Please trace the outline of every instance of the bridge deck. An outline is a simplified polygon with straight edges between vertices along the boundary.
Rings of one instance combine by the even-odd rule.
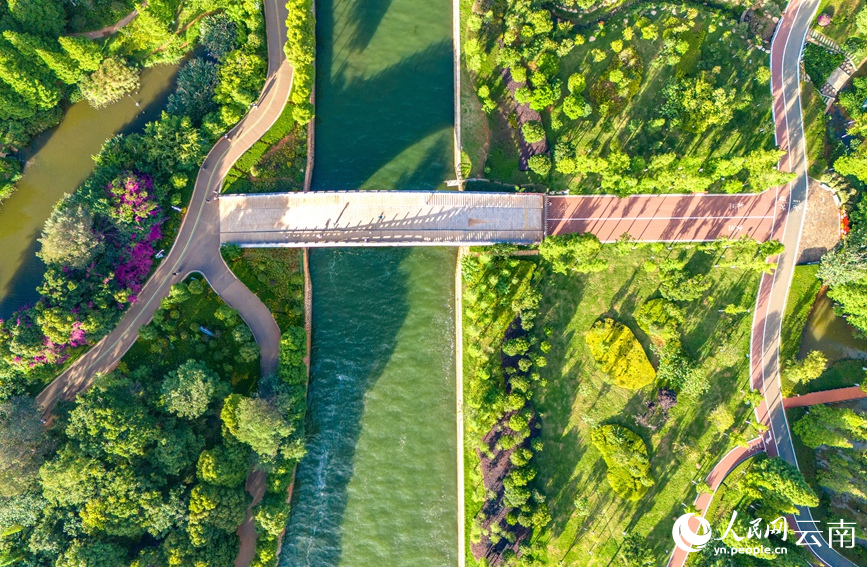
[[[544,196],[537,194],[393,191],[387,192],[355,191],[351,192],[324,192],[247,195],[224,195],[220,197],[221,242],[238,244],[245,247],[293,247],[461,245],[481,245],[505,242],[528,244],[540,242],[544,235]]]

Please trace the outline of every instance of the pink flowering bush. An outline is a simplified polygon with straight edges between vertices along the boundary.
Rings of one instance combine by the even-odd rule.
[[[822,13],[818,18],[818,25],[824,27],[828,26],[831,22],[831,16],[826,13]]]
[[[107,187],[107,191],[114,197],[114,216],[125,223],[139,223],[158,214],[158,207],[153,194],[153,180],[150,176],[137,174],[126,171],[113,180]]]

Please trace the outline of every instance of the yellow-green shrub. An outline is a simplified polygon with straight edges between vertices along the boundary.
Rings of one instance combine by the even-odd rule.
[[[647,447],[644,442],[637,434],[625,427],[618,425],[604,425],[594,429],[591,435],[591,439],[594,445],[600,452],[608,468],[607,479],[613,490],[622,498],[633,501],[640,499],[654,483],[650,473],[650,467]]]
[[[645,353],[643,348],[629,328],[609,318],[596,322],[590,330],[585,333],[585,340],[594,358],[600,367],[611,379],[614,384],[629,389],[638,389],[648,384],[654,380],[656,374]]]

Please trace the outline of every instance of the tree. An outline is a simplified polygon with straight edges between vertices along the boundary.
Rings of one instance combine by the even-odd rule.
[[[104,378],[87,392],[78,396],[76,406],[70,413],[66,430],[66,435],[77,441],[81,450],[92,455],[110,454],[123,459],[129,459],[144,456],[157,436],[156,420],[148,412],[138,394],[136,385],[127,379]]]
[[[45,436],[45,429],[41,421],[41,414],[33,398],[18,396],[0,403],[0,496],[18,496],[31,488],[37,477],[37,473],[45,454],[51,449],[50,444]]]
[[[38,240],[42,246],[37,255],[47,264],[56,264],[66,266],[73,269],[79,269],[88,265],[94,257],[103,250],[103,241],[93,230],[94,218],[89,208],[85,205],[74,202],[71,197],[67,196],[56,205],[43,230],[42,237]]]
[[[756,77],[757,81],[761,84],[768,84],[771,78],[771,73],[769,68],[763,65],[756,70]]]
[[[586,118],[592,114],[592,106],[581,96],[576,94],[572,94],[564,98],[563,105],[563,112],[571,119]]]
[[[725,404],[719,404],[711,413],[709,417],[710,421],[719,432],[723,433],[729,430],[734,423],[734,417],[732,413]]]
[[[601,250],[601,244],[596,236],[591,233],[584,234],[552,235],[544,239],[539,248],[539,252],[543,259],[551,264],[553,270],[558,273],[565,274],[570,270],[582,273],[591,273],[601,271],[607,267],[607,261],[598,257]]]
[[[167,108],[169,113],[181,116],[188,116],[195,123],[200,123],[204,116],[213,111],[217,110],[218,106],[213,99],[214,92],[218,81],[216,64],[201,58],[196,58],[191,61],[180,70],[177,76],[177,89],[169,96]]]
[[[819,377],[825,369],[827,363],[827,359],[823,353],[819,351],[811,351],[802,361],[790,361],[784,372],[784,376],[790,381],[795,384],[806,383]]]
[[[126,551],[120,546],[111,542],[88,539],[84,540],[74,539],[68,549],[56,560],[55,567],[116,567],[125,563],[126,557]]]
[[[722,88],[715,88],[703,77],[695,78],[682,78],[670,83],[664,88],[663,93],[666,100],[662,109],[663,116],[669,119],[670,123],[677,125],[688,131],[696,133],[702,133],[712,126],[724,125],[730,121],[733,115],[735,95],[735,91]]]
[[[208,52],[213,58],[220,59],[235,48],[237,35],[235,23],[224,13],[220,13],[203,18],[200,27],[200,43]]]
[[[861,231],[855,231],[848,239],[844,240],[842,244],[822,257],[821,264],[816,276],[826,285],[833,287],[841,286],[857,282],[867,276],[867,246],[864,241],[864,236]]]
[[[65,26],[65,13],[61,4],[50,0],[8,0],[8,10],[13,19],[19,24],[22,30],[41,35],[56,37],[61,34]]]
[[[228,441],[223,444],[202,452],[199,457],[197,467],[197,475],[200,480],[219,486],[234,487],[243,483],[249,471],[249,452],[236,442]]]
[[[654,555],[652,547],[647,544],[648,538],[635,533],[630,533],[624,540],[620,550],[625,567],[653,567],[656,563],[656,559]]]
[[[161,400],[168,411],[184,418],[194,419],[205,413],[214,394],[219,378],[216,374],[209,370],[203,362],[189,359],[174,371],[170,372],[163,381],[161,387]]]
[[[240,441],[247,444],[264,460],[274,460],[278,456],[283,445],[292,434],[295,428],[286,419],[273,402],[260,398],[249,398],[234,394],[226,400],[221,416],[231,434]]]
[[[541,176],[545,176],[550,172],[551,166],[550,158],[544,154],[538,154],[530,157],[528,161],[528,165],[531,171]]]
[[[99,69],[84,77],[79,84],[79,88],[82,94],[94,108],[99,108],[119,100],[127,93],[139,87],[139,74],[137,70],[122,59],[114,57],[110,57],[101,62]]]
[[[103,58],[100,46],[96,43],[82,36],[70,36],[68,37],[59,37],[58,40],[62,48],[78,65],[82,71],[89,72],[95,71],[100,68]]]
[[[541,123],[537,121],[529,121],[524,123],[521,128],[525,141],[530,144],[542,141],[545,139],[545,130]]]
[[[637,434],[625,427],[618,425],[604,425],[594,429],[591,434],[592,443],[600,452],[608,468],[607,478],[612,488],[620,497],[632,501],[638,501],[655,482],[650,473],[650,466],[647,447],[643,440]]]
[[[761,502],[762,509],[770,512],[768,516],[773,517],[780,515],[797,513],[797,506],[813,507],[819,504],[819,499],[798,469],[781,458],[777,457],[772,459],[767,459],[755,465],[744,475],[743,484],[744,493]],[[759,513],[763,518],[765,513]]]
[[[814,449],[824,445],[834,447],[849,448],[853,447],[853,441],[867,441],[867,419],[850,409],[846,408],[834,408],[821,404],[810,408],[807,414],[794,423],[793,429],[806,445]]]
[[[215,100],[222,104],[235,105],[244,110],[259,97],[259,78],[264,75],[266,68],[265,61],[257,55],[240,50],[234,50],[225,57],[218,70],[219,82],[215,90]]]

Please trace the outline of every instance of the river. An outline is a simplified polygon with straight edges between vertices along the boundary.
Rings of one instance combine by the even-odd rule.
[[[817,350],[824,353],[830,363],[846,358],[861,359],[867,359],[867,339],[859,335],[858,331],[841,316],[837,315],[834,310],[834,302],[823,292],[818,295],[809,315],[801,340],[798,356],[799,360],[805,358],[810,351]]]
[[[313,349],[308,421],[308,454],[298,469],[290,521],[281,554],[280,565],[318,567],[384,565],[454,566],[457,562],[454,337],[454,250],[427,248],[316,250],[311,255],[313,290]],[[313,190],[386,189],[444,189],[444,180],[453,178],[453,102],[451,4],[446,0],[324,0],[317,2],[318,25],[316,147]]]
[[[60,125],[37,136],[28,147],[21,150],[19,156],[26,165],[16,192],[0,206],[0,319],[7,316],[22,305],[35,302],[38,298],[36,290],[44,272],[44,265],[35,255],[38,245],[37,239],[54,205],[64,193],[72,193],[87,178],[94,166],[91,156],[97,154],[105,141],[118,133],[140,130],[147,122],[157,119],[170,93],[178,66],[160,66],[143,70],[139,91],[107,107],[97,110],[84,101],[72,105],[65,113]]]

